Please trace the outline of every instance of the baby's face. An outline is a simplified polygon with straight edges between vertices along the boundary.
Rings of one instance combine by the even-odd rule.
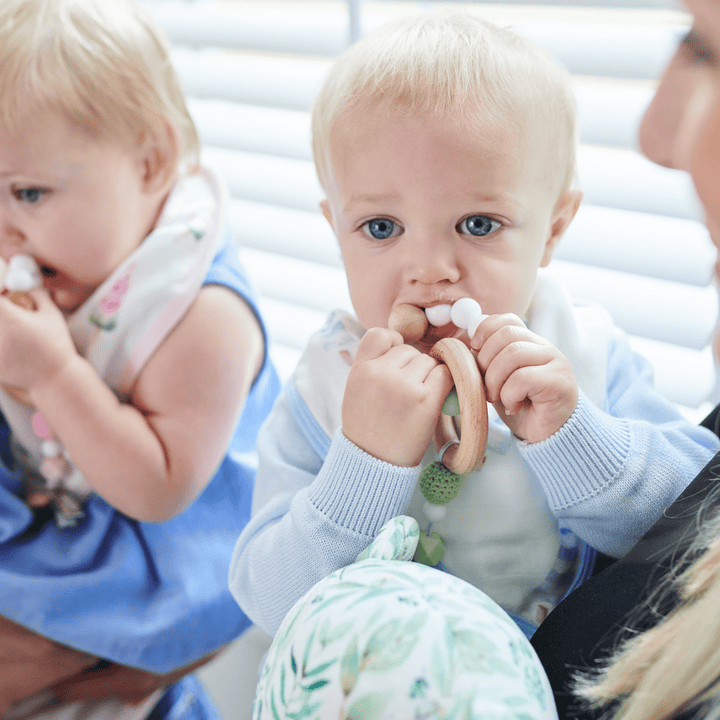
[[[354,308],[363,327],[386,327],[392,309],[403,302],[425,307],[469,297],[478,301],[486,314],[511,312],[524,317],[532,297],[537,269],[549,262],[554,245],[551,230],[557,196],[543,170],[542,152],[529,140],[491,128],[471,144],[463,142],[452,120],[408,117],[398,113],[388,116],[376,111],[367,113],[351,127],[336,128],[330,148],[332,185],[323,208],[339,240]],[[451,328],[440,329],[438,334],[447,334]]]
[[[94,138],[60,114],[38,113],[16,133],[0,125],[0,257],[6,261],[19,251],[33,256],[42,270],[45,287],[61,310],[70,311],[78,307],[140,243],[149,229],[143,181],[145,171],[139,147],[134,150],[116,142]]]

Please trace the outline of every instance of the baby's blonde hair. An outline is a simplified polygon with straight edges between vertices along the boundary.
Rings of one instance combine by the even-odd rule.
[[[186,167],[195,166],[199,153],[198,134],[188,111],[180,81],[171,63],[169,43],[148,12],[136,0],[1,0],[0,5],[0,121],[11,130],[18,129],[29,114],[45,110],[60,111],[94,135],[133,141],[142,138],[161,140],[171,125],[177,138],[179,163]]]
[[[720,716],[720,514],[705,522],[695,542],[677,565],[691,564],[670,580],[671,584],[661,587],[659,595],[677,594],[680,603],[671,613],[654,627],[625,642],[604,668],[594,674],[578,676],[575,693],[592,707],[609,706],[605,716],[614,720],[668,720],[682,714],[695,712],[705,720],[718,720]]]
[[[340,122],[353,120],[354,115],[371,107],[418,116],[450,117],[464,124],[471,142],[473,133],[480,132],[490,124],[521,133],[530,126],[542,128],[545,134],[540,151],[548,157],[548,176],[556,179],[560,194],[567,190],[576,177],[577,110],[569,74],[560,64],[534,44],[509,29],[500,27],[467,12],[441,11],[401,19],[388,24],[362,39],[339,57],[331,68],[315,101],[312,112],[312,138],[314,159],[320,183],[327,192],[330,186],[330,145],[332,133]]]

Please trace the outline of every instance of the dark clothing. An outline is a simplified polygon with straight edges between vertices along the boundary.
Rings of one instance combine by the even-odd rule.
[[[671,568],[677,569],[677,561],[695,538],[698,526],[719,504],[707,501],[716,493],[720,502],[720,453],[718,453],[686,488],[680,496],[628,554],[587,581],[560,603],[536,631],[531,641],[545,669],[553,689],[560,719],[588,720],[601,717],[602,712],[590,712],[580,707],[569,691],[575,671],[589,670],[611,655],[621,638],[629,636],[623,630],[639,631],[652,626],[673,606],[675,598],[671,595],[665,595],[661,604],[650,608],[644,603],[667,577]],[[717,433],[720,422],[720,405],[701,424]]]

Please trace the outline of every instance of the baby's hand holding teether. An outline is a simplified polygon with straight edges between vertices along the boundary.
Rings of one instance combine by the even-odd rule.
[[[553,345],[527,328],[518,316],[510,313],[491,316],[471,342],[471,347],[477,350],[477,362],[483,372],[488,401],[494,405],[499,415],[517,437],[531,443],[546,439],[562,427],[576,408],[579,392],[572,368],[566,357]]]
[[[42,276],[33,259],[26,255],[15,255],[10,259],[5,277],[3,294],[11,303],[0,302],[0,382],[23,390],[29,390],[38,383],[50,379],[71,358],[77,355],[64,318],[47,293],[30,293],[42,286]]]
[[[431,357],[402,342],[395,332],[388,329],[374,328],[364,334],[348,377],[342,407],[342,429],[347,439],[369,454],[393,465],[411,467],[419,463],[430,443],[444,401],[452,386],[452,379],[447,368]]]
[[[485,393],[476,360],[465,343],[453,336],[442,338],[434,343],[429,352],[430,357],[447,366],[456,391],[443,402],[443,413],[460,416],[461,437],[458,441],[458,432],[453,422],[444,416],[436,426],[435,443],[445,465],[450,470],[461,475],[479,467],[482,463],[487,444],[488,418]],[[436,305],[425,309],[412,305],[400,305],[394,308],[388,322],[389,328],[397,331],[407,341],[411,342],[426,338],[429,324],[442,328],[452,323],[462,329],[469,329],[474,333],[479,325],[485,318],[478,303],[470,298],[466,298],[451,305]]]

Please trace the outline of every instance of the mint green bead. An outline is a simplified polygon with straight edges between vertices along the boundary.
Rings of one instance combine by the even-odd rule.
[[[453,388],[444,401],[442,408],[442,414],[449,416],[459,416],[461,412],[459,400],[456,390]]]

